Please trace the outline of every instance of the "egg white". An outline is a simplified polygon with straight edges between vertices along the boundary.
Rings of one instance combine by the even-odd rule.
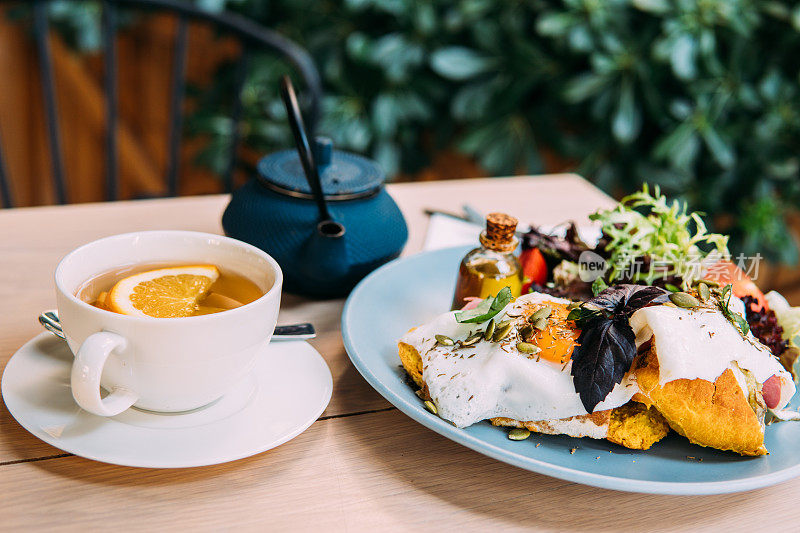
[[[452,346],[437,345],[434,336],[438,334],[461,340],[483,328],[485,324],[458,324],[455,319],[455,312],[448,312],[407,334],[400,340],[412,346],[420,353],[423,364],[423,379],[441,417],[450,421],[460,428],[488,418],[504,417],[525,421],[557,420],[587,414],[574,387],[571,372],[571,362],[564,365],[519,353],[515,346],[518,341],[515,327],[505,342],[493,343],[482,341],[474,346],[454,350]],[[532,293],[518,298],[495,317],[497,322],[511,318],[517,323],[524,321],[524,317],[516,318],[527,303],[556,302],[566,304],[570,301],[539,293]],[[637,389],[633,378],[625,378],[595,410],[614,408],[628,402]]]
[[[574,387],[570,362],[564,365],[522,354],[516,348],[516,327],[504,342],[496,343],[482,341],[471,347],[455,348],[437,344],[434,336],[438,334],[461,340],[484,328],[486,324],[459,324],[452,310],[406,334],[401,340],[415,348],[422,358],[424,381],[441,417],[462,428],[486,419],[501,417],[522,421],[554,421],[587,414]],[[737,366],[751,371],[760,384],[776,373],[781,380],[781,398],[778,410],[786,405],[796,390],[790,376],[771,353],[753,337],[744,338],[718,310],[695,311],[663,306],[655,306],[638,310],[632,317],[630,323],[637,337],[637,346],[653,337],[657,347],[661,384],[680,378],[714,381],[728,368],[732,368],[746,396],[746,380]],[[496,322],[511,319],[521,325],[521,310],[526,304],[553,302],[567,304],[567,300],[539,293],[531,293],[518,298],[495,317]],[[639,389],[634,376],[629,372],[594,411],[601,411],[625,405]],[[597,427],[594,431],[582,430],[582,435],[603,438],[607,428]],[[743,314],[743,305],[736,299],[731,307]]]

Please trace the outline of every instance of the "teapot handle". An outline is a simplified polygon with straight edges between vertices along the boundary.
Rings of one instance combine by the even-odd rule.
[[[318,207],[321,221],[332,220],[323,193],[319,174],[310,145],[294,88],[288,75],[284,75],[281,82],[281,95],[285,105],[289,122],[294,138],[300,161]]]

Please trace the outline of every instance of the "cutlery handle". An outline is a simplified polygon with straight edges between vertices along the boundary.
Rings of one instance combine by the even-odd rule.
[[[66,339],[57,315],[54,311],[46,311],[39,316],[39,321],[42,326],[56,336],[62,339]]]
[[[316,337],[315,329],[313,325],[309,323],[301,323],[297,324],[276,326],[273,335],[273,340],[284,340],[288,341],[299,340],[306,340]],[[46,329],[61,339],[66,339],[56,310],[49,310],[42,313],[39,317],[40,324]]]
[[[109,332],[99,332],[91,335],[83,342],[73,362],[71,377],[71,386],[73,397],[80,407],[87,411],[99,416],[114,416],[124,411],[133,405],[138,399],[138,395],[131,391],[117,387],[105,398],[100,397],[100,384],[103,368],[108,357],[117,349],[124,349],[127,343],[125,338],[117,334]]]
[[[299,324],[281,326],[276,326],[273,335],[273,340],[301,340],[314,338],[316,336],[314,326],[309,323],[301,323]]]

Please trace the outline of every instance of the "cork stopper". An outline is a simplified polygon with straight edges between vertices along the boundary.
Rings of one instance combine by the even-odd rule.
[[[480,240],[484,247],[494,250],[506,252],[515,250],[518,242],[515,236],[515,232],[518,222],[516,218],[503,213],[489,213],[486,218],[486,230],[481,233]]]

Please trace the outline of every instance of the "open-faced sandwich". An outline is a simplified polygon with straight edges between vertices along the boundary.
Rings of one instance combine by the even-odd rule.
[[[793,331],[784,331],[779,324],[800,323],[799,313],[773,293],[766,297],[729,259],[724,237],[706,233],[700,218],[645,192],[594,218],[602,221],[603,236],[593,249],[577,239],[574,232],[559,240],[533,230],[523,254],[535,248],[549,264],[537,280],[524,279],[527,291],[516,299],[507,288],[460,311],[449,311],[407,333],[399,341],[399,358],[429,409],[460,428],[486,420],[497,426],[510,426],[509,438],[520,439],[532,432],[604,439],[634,449],[647,449],[673,430],[696,444],[747,455],[765,455],[764,436],[767,417],[795,418],[784,409],[796,390],[790,370],[796,356]],[[608,260],[625,247],[625,260],[643,259],[650,269],[625,278],[619,256],[592,284],[580,278],[580,253],[590,251]],[[657,246],[670,246],[673,253],[660,273],[651,266],[664,261]],[[691,271],[681,262],[690,259],[701,266]],[[633,209],[644,204],[651,209],[643,214]]]

